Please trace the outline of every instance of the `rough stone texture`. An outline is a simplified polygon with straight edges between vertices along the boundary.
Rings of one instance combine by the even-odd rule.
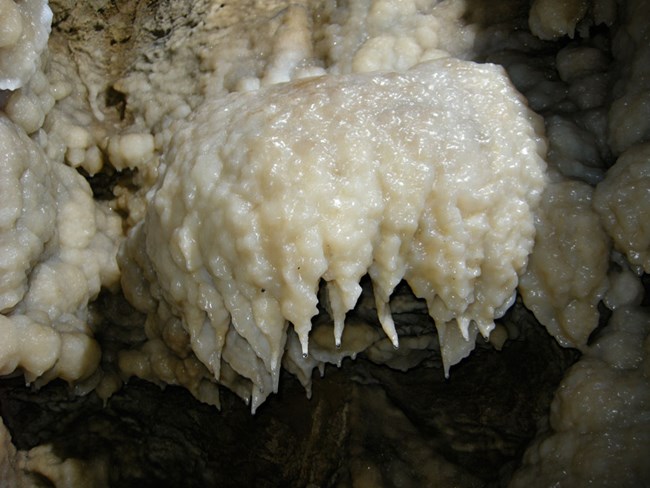
[[[226,391],[222,391],[222,412],[197,402],[185,391],[171,386],[164,391],[153,385],[134,380],[104,404],[95,394],[75,398],[63,384],[52,384],[35,393],[24,387],[22,378],[0,380],[0,413],[19,450],[50,443],[58,457],[108,459],[110,486],[257,486],[349,486],[363,478],[363,469],[372,466],[378,485],[427,486],[427,471],[418,468],[432,465],[453,471],[455,465],[466,472],[461,486],[505,486],[523,451],[547,413],[549,402],[565,368],[577,358],[575,351],[560,349],[519,305],[501,322],[520,332],[519,337],[506,343],[501,354],[484,346],[452,370],[450,379],[445,382],[436,350],[426,350],[424,363],[406,374],[373,364],[360,357],[354,363],[347,359],[340,370],[329,366],[324,377],[314,382],[312,400],[308,400],[301,385],[289,374],[281,380],[282,389],[252,417],[248,406]],[[51,42],[64,44],[77,65],[89,60],[99,67],[78,73],[84,84],[102,88],[89,96],[116,130],[133,124],[137,107],[112,85],[139,59],[138,46],[155,44],[152,57],[193,31],[201,17],[201,5],[188,15],[186,2],[178,0],[79,3],[71,0],[52,0],[51,5],[57,13]],[[548,111],[551,102],[565,110],[576,110],[573,100],[555,100],[554,93],[571,98],[572,92],[556,73],[555,55],[560,46],[526,37],[526,27],[516,20],[527,12],[528,2],[513,0],[488,7],[478,0],[470,0],[467,20],[486,26],[511,18],[518,30],[492,45],[493,31],[487,30],[476,37],[485,44],[483,58],[506,65],[515,83],[538,111]],[[129,323],[141,324],[127,309],[122,317],[112,309],[120,327],[106,323],[98,332],[107,363],[118,345],[144,340]],[[201,76],[197,53],[175,52],[173,61],[196,73],[181,95],[193,106],[200,102]],[[109,169],[91,179],[96,198],[109,199],[113,196],[106,189],[117,181],[126,187],[134,176],[114,173]],[[519,78],[516,71],[535,65],[548,81],[534,86],[526,85],[528,70]],[[603,26],[595,30],[594,45],[604,44],[608,52],[609,34]],[[588,127],[596,110],[590,105],[582,122]],[[647,295],[642,305],[648,306],[649,275],[642,276]],[[416,313],[401,316],[402,323],[419,320]],[[372,311],[356,311],[367,320],[374,320]],[[160,76],[156,88],[162,93],[166,79]],[[607,322],[607,311],[601,306],[601,325]],[[614,162],[604,149],[606,165]],[[594,137],[603,146],[608,137]],[[606,97],[597,103],[610,104]],[[96,49],[104,55],[92,56]]]

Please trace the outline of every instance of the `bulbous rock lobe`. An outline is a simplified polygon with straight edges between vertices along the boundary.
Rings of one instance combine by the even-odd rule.
[[[155,189],[144,222],[135,227],[128,240],[145,246],[125,245],[122,255],[123,269],[138,264],[143,272],[123,274],[123,286],[130,300],[152,316],[163,307],[181,320],[194,354],[206,365],[218,382],[241,392],[240,383],[230,385],[233,371],[249,383],[254,408],[276,387],[290,322],[302,346],[285,348],[307,354],[312,317],[316,315],[320,280],[327,282],[328,310],[334,321],[335,341],[340,341],[347,312],[353,308],[361,292],[360,279],[370,275],[382,327],[396,346],[398,342],[388,303],[393,289],[404,278],[418,297],[424,298],[439,330],[446,370],[471,352],[477,332],[489,336],[494,320],[508,308],[534,242],[533,214],[545,185],[543,124],[510,84],[501,67],[441,58],[405,72],[326,76],[277,85],[205,102],[189,120],[176,125],[163,159],[163,176]],[[151,341],[166,334],[150,330]]]
[[[0,0],[0,90],[15,90],[25,85],[36,70],[38,58],[46,48],[52,21],[52,13],[46,0],[25,0],[18,2],[11,0]]]

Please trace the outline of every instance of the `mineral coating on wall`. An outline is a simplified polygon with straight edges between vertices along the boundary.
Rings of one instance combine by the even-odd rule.
[[[353,308],[361,292],[360,279],[367,274],[371,276],[380,322],[396,348],[399,342],[390,313],[389,298],[396,285],[404,278],[419,298],[424,298],[438,327],[446,370],[473,350],[477,328],[486,338],[494,327],[493,321],[510,306],[534,239],[533,213],[545,184],[541,123],[521,99],[499,67],[446,59],[423,64],[407,72],[322,77],[297,81],[206,102],[187,122],[179,124],[165,154],[163,176],[153,195],[146,218],[128,238],[137,241],[134,260],[125,253],[122,268],[130,268],[146,249],[145,271],[156,276],[153,284],[122,280],[128,297],[150,314],[162,307],[142,294],[153,287],[152,293],[188,332],[192,350],[220,381],[221,360],[252,383],[253,409],[276,387],[289,321],[298,335],[303,355],[308,355],[308,336],[317,311],[319,281],[325,279],[336,344],[340,344],[346,313]],[[149,339],[166,337],[161,329]]]

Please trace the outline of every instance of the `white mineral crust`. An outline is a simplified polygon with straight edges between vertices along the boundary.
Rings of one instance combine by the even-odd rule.
[[[544,143],[540,120],[527,107],[499,67],[446,59],[420,65],[408,72],[318,77],[208,101],[186,122],[178,124],[164,158],[164,175],[152,194],[146,218],[132,233],[122,258],[123,270],[140,261],[145,273],[123,275],[123,287],[131,301],[150,314],[156,314],[158,300],[180,318],[196,355],[222,383],[221,360],[252,383],[253,408],[276,388],[289,322],[299,337],[302,354],[307,355],[311,320],[317,313],[319,281],[325,280],[336,343],[340,342],[346,313],[353,308],[361,292],[360,278],[370,274],[382,328],[396,347],[398,342],[388,303],[393,288],[404,278],[417,296],[425,299],[437,326],[446,370],[472,351],[477,331],[488,337],[497,318],[510,306],[534,239],[533,213],[545,184]],[[149,338],[154,340],[166,333],[157,331]],[[146,283],[145,276],[155,276],[154,283]]]
[[[52,19],[52,13],[46,0],[23,0],[17,2],[13,0],[0,0],[0,90],[15,90],[25,85],[36,69],[36,60],[46,48]]]

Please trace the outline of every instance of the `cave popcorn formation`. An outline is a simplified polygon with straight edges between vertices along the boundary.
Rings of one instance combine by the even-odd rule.
[[[46,49],[52,17],[52,13],[46,0],[28,0],[17,2],[13,0],[1,0],[0,5],[0,66],[0,90],[14,90],[25,85],[31,76],[35,73],[40,55]]]
[[[471,352],[478,333],[488,336],[495,320],[509,305],[519,278],[523,300],[561,345],[580,348],[584,358],[566,375],[552,405],[549,426],[530,447],[512,486],[548,483],[626,482],[634,487],[650,476],[641,454],[649,439],[648,319],[638,308],[644,292],[637,275],[648,271],[648,139],[648,2],[535,0],[528,19],[532,33],[541,39],[588,37],[590,26],[603,24],[614,31],[612,53],[620,72],[605,73],[611,63],[601,48],[573,43],[561,50],[553,64],[563,85],[538,76],[531,67],[511,65],[508,71],[536,111],[544,112],[549,144],[550,179],[544,191],[542,125],[508,83],[500,69],[454,60],[475,58],[476,26],[462,24],[465,2],[354,1],[338,6],[269,2],[260,11],[206,16],[204,25],[229,34],[206,41],[202,33],[172,32],[174,55],[161,48],[113,85],[127,97],[133,124],[120,133],[101,111],[102,73],[93,73],[93,56],[72,60],[80,52],[51,43],[52,59],[45,48],[52,14],[44,0],[0,0],[0,143],[3,168],[0,237],[6,250],[0,294],[2,300],[0,370],[5,375],[18,370],[37,386],[59,376],[83,393],[97,386],[102,374],[87,303],[119,278],[115,257],[121,237],[120,218],[106,206],[96,203],[84,179],[64,163],[96,174],[107,161],[117,171],[136,167],[149,200],[116,186],[117,207],[130,212],[126,225],[137,224],[122,248],[121,282],[132,303],[147,314],[145,343],[119,353],[120,372],[164,384],[181,384],[204,402],[219,404],[217,382],[258,406],[276,388],[281,363],[308,387],[313,369],[365,350],[386,335],[385,345],[400,343],[392,323],[389,296],[402,277],[425,301],[436,323],[445,370]],[[360,295],[359,279],[369,274],[383,330],[344,319]],[[334,320],[313,324],[321,278],[327,283],[323,305]],[[597,334],[600,301],[615,313],[606,328]],[[0,427],[9,464],[17,454]],[[45,464],[57,456],[43,448]],[[45,477],[62,479],[53,467]],[[401,341],[401,350],[411,347],[412,339]],[[0,477],[7,465],[0,452]],[[504,114],[494,117],[494,102]]]
[[[119,279],[116,255],[122,233],[120,218],[106,206],[95,201],[87,181],[60,159],[50,157],[47,148],[48,136],[42,129],[46,116],[57,99],[65,95],[49,82],[41,68],[41,52],[45,47],[50,28],[51,12],[45,2],[31,0],[15,3],[10,0],[0,4],[3,15],[1,24],[0,87],[15,90],[2,93],[2,110],[0,114],[0,192],[2,196],[2,208],[0,212],[0,333],[2,340],[0,351],[0,374],[6,375],[18,370],[23,373],[27,382],[41,385],[60,377],[76,387],[79,394],[92,390],[101,376],[96,374],[101,356],[87,304],[97,296],[102,286],[115,287]]]
[[[123,280],[123,287],[133,303],[148,303],[143,311],[155,314],[161,300],[187,331],[192,350],[222,383],[221,361],[251,383],[252,410],[277,386],[289,321],[299,338],[301,355],[308,356],[311,319],[317,314],[319,281],[324,279],[336,345],[340,344],[347,312],[353,308],[361,293],[360,278],[369,273],[382,327],[396,348],[400,344],[390,315],[389,298],[396,285],[405,278],[417,296],[425,299],[438,328],[445,370],[471,352],[478,331],[488,338],[497,318],[511,305],[520,273],[524,269],[534,236],[533,213],[545,184],[544,142],[539,118],[528,109],[498,67],[446,59],[423,64],[402,74],[325,76],[207,101],[187,122],[178,124],[164,158],[161,182],[155,189],[144,221],[129,237],[146,250],[145,267],[155,272],[155,283]],[[137,262],[126,254],[122,262],[124,270]],[[136,296],[153,287],[153,301]],[[164,328],[149,339],[157,341],[167,335]]]
[[[0,285],[0,328],[3,338],[0,373],[7,374],[20,367],[29,382],[37,380],[42,384],[58,376],[71,382],[84,379],[96,371],[101,353],[88,320],[87,304],[99,291],[101,286],[115,284],[119,275],[115,254],[121,232],[119,219],[94,202],[86,181],[68,166],[50,162],[36,144],[6,118],[0,114],[0,147],[2,166],[0,184],[3,197],[3,209],[0,229],[3,257],[0,267],[3,276]]]

